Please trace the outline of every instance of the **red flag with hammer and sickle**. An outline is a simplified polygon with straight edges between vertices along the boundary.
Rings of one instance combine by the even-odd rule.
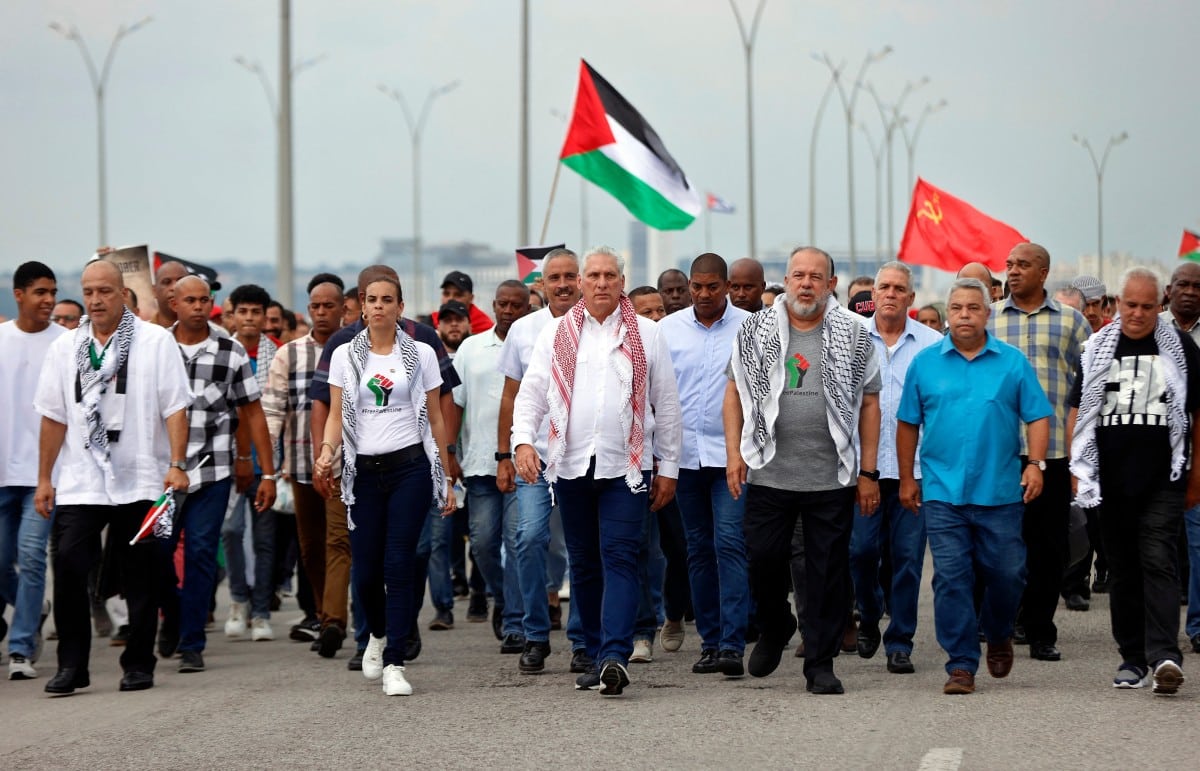
[[[955,273],[969,262],[980,262],[994,272],[1004,272],[1007,255],[1015,244],[1028,241],[1020,232],[1004,223],[986,215],[959,199],[918,178],[912,197],[912,205],[903,236],[898,256],[900,260],[907,263],[928,265]]]

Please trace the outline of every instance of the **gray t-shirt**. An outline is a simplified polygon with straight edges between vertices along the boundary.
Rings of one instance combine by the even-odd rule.
[[[838,489],[838,453],[829,429],[821,377],[822,331],[820,327],[808,332],[790,331],[784,366],[785,382],[779,403],[779,413],[775,424],[776,452],[772,460],[762,468],[749,470],[747,481],[752,484],[791,491],[806,492]]]

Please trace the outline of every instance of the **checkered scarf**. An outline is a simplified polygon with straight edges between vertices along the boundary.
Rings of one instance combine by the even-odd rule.
[[[355,499],[353,490],[356,475],[357,401],[359,386],[371,347],[369,329],[365,328],[350,341],[348,360],[352,374],[342,391],[342,433],[343,461],[341,484],[341,495],[347,509],[348,528],[354,530],[351,512]],[[440,509],[447,500],[446,479],[429,421],[426,395],[422,387],[423,381],[420,359],[414,341],[397,323],[394,351],[399,351],[408,381],[410,402],[418,413],[418,431],[430,462],[435,502]]]
[[[126,364],[135,332],[135,315],[126,307],[123,313],[111,340],[109,353],[104,354],[100,368],[94,369],[91,362],[90,348],[93,340],[91,318],[85,318],[76,332],[74,356],[78,375],[81,396],[80,400],[87,427],[84,444],[104,472],[111,475],[109,436],[110,426],[106,426],[100,413],[100,403],[110,384]]]
[[[1079,480],[1075,502],[1084,509],[1094,507],[1102,503],[1098,476],[1099,462],[1096,428],[1105,396],[1105,387],[1121,332],[1120,323],[1112,323],[1102,328],[1089,339],[1082,355],[1082,373],[1081,400],[1073,432],[1070,471]],[[1159,318],[1153,333],[1164,375],[1167,406],[1167,420],[1172,459],[1170,481],[1176,481],[1181,477],[1185,467],[1184,449],[1188,430],[1186,371],[1187,364],[1179,332],[1166,320]]]
[[[609,351],[608,366],[613,367],[622,387],[619,412],[620,424],[631,426],[624,445],[629,461],[625,476],[626,482],[632,492],[639,493],[645,489],[642,465],[644,446],[644,425],[648,366],[637,322],[638,317],[631,301],[622,294],[618,305],[619,323],[617,332],[612,341],[615,347]],[[585,304],[581,299],[562,319],[554,337],[552,359],[552,384],[547,395],[550,420],[547,461],[544,476],[550,483],[557,479],[557,465],[565,454],[565,440],[572,396],[579,343],[585,317]]]

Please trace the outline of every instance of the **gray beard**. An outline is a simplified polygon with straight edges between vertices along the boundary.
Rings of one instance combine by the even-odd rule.
[[[824,299],[819,299],[811,303],[803,303],[793,297],[787,297],[788,306],[792,313],[799,318],[806,320],[810,320],[818,316],[824,305]]]

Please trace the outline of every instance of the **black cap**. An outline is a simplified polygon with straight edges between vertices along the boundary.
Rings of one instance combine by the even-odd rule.
[[[866,317],[872,317],[875,311],[875,307],[873,299],[873,293],[869,290],[863,290],[858,292],[850,298],[848,305],[849,310],[859,315]]]
[[[448,285],[452,285],[465,292],[469,293],[473,293],[473,282],[469,275],[461,271],[452,271],[446,275],[440,287],[444,288]]]
[[[450,300],[441,305],[439,312],[439,320],[447,315],[456,315],[469,320],[469,309],[461,302],[457,300]]]

